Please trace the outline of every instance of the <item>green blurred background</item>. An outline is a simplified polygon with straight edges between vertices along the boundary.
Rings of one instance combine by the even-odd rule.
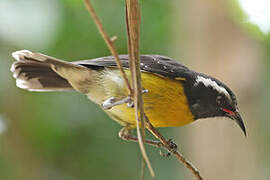
[[[0,180],[20,180],[55,179],[59,180],[112,179],[126,179],[133,180],[140,178],[141,160],[140,152],[137,144],[125,142],[118,138],[118,132],[121,127],[107,116],[99,107],[88,100],[83,94],[67,92],[61,93],[56,92],[46,93],[29,92],[16,88],[15,82],[9,69],[12,62],[11,53],[16,50],[25,49],[36,51],[66,60],[78,60],[110,55],[109,51],[91,19],[80,0],[0,0]],[[238,1],[186,0],[141,0],[142,13],[141,54],[162,54],[178,59],[192,69],[212,75],[223,81],[235,91],[239,100],[239,106],[247,128],[248,135],[246,139],[238,127],[231,121],[225,119],[207,120],[202,120],[183,127],[159,129],[166,137],[173,138],[179,146],[181,152],[200,170],[202,175],[208,180],[237,179],[260,179],[265,180],[270,178],[270,158],[269,154],[270,146],[270,123],[269,119],[270,81],[270,37],[268,28],[261,28],[267,21],[257,24],[250,23],[248,14],[242,10],[243,6]],[[98,14],[101,18],[107,32],[118,37],[116,44],[119,53],[127,53],[124,10],[124,0],[92,0]],[[183,165],[179,165],[174,157],[164,158],[159,155],[159,150],[151,147],[146,147],[156,174],[155,180],[170,179],[195,179]],[[151,179],[147,172],[146,179]],[[262,6],[267,7],[267,3]]]

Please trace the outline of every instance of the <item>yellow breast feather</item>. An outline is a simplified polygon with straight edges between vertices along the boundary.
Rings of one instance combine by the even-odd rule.
[[[167,127],[180,126],[184,125],[193,121],[193,116],[189,109],[183,86],[180,81],[178,81],[148,73],[143,71],[142,76],[142,87],[148,90],[148,92],[143,94],[144,106],[145,112],[153,126],[158,127]],[[125,104],[124,104],[113,107],[112,109],[106,111],[112,118],[118,122],[123,125],[128,125],[135,126],[136,123],[134,113],[134,109],[129,107]],[[114,94],[108,93],[112,96]],[[126,90],[121,90],[124,91],[126,94]]]

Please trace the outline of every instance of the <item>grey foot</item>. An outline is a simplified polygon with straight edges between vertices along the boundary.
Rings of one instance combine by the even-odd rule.
[[[119,100],[114,97],[112,97],[104,101],[101,106],[102,106],[102,108],[106,110],[110,109],[115,106],[123,104],[127,104],[128,107],[133,108],[134,106],[134,102],[132,100],[130,96],[125,97],[127,98],[121,99]],[[146,89],[143,89],[142,92],[144,94],[150,92]]]
[[[123,104],[127,104],[128,107],[130,107],[134,106],[131,98],[129,97],[131,96],[127,96],[126,98],[119,100],[118,100],[114,97],[112,97],[104,101],[101,106],[104,107],[102,108],[106,110],[110,109],[115,106]]]

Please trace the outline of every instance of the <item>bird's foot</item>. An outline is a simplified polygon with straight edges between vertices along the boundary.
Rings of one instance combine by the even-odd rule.
[[[160,155],[163,157],[167,157],[171,156],[171,154],[177,151],[177,146],[173,141],[173,139],[170,139],[168,140],[170,152],[164,153],[160,151]]]
[[[126,105],[130,108],[133,108],[134,107],[134,103],[131,97],[132,96],[126,96],[128,97],[119,100],[114,97],[112,97],[104,101],[101,105],[103,109],[108,110],[115,106],[123,104],[128,104]],[[147,89],[143,89],[142,92],[143,94],[148,93],[148,90]]]
[[[114,97],[112,97],[104,101],[101,106],[102,106],[103,109],[108,110],[115,106],[123,104],[127,104],[128,107],[132,106],[132,103],[134,106],[134,104],[130,96],[127,96],[126,98],[119,100],[118,100]]]

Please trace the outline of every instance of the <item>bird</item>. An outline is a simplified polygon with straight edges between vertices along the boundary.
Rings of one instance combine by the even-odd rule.
[[[196,121],[200,119],[224,117],[237,123],[246,137],[246,129],[240,114],[236,97],[232,90],[221,81],[208,75],[194,71],[181,63],[171,58],[160,55],[140,55],[140,68],[142,80],[141,81],[143,94],[144,110],[151,124],[156,128],[182,126]],[[136,121],[132,101],[128,99],[129,93],[125,85],[125,82],[121,75],[113,56],[100,57],[88,60],[82,60],[70,62],[62,60],[39,53],[26,50],[12,52],[12,57],[16,60],[11,66],[11,71],[16,81],[16,86],[23,89],[30,91],[46,92],[51,91],[76,91],[85,94],[92,101],[97,104],[114,120],[124,127],[136,128]],[[128,55],[119,55],[120,61],[128,77],[130,77]]]

